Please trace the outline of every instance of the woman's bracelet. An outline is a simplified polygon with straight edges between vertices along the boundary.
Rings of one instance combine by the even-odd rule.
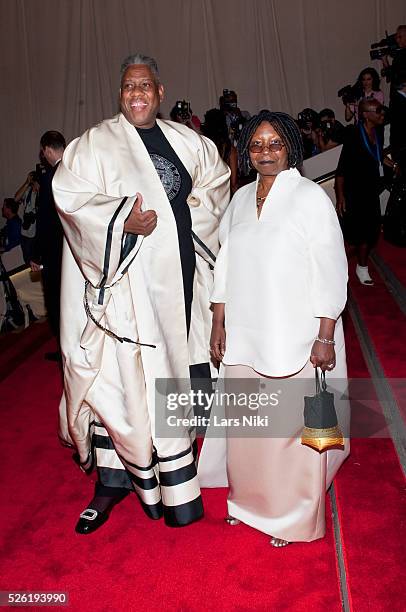
[[[321,343],[331,345],[335,345],[335,340],[331,340],[324,338],[320,338],[318,335],[315,339],[315,341],[317,341]]]

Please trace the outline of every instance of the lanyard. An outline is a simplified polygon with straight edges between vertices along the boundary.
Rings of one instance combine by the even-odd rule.
[[[381,152],[380,149],[378,136],[375,131],[375,153],[373,150],[370,143],[369,139],[368,139],[364,125],[360,121],[359,125],[359,129],[360,129],[364,144],[368,151],[377,162],[380,167],[382,164]]]

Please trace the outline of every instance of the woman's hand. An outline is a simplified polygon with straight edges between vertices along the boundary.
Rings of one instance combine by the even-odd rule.
[[[226,335],[223,323],[213,321],[213,322],[210,340],[210,352],[212,356],[216,361],[221,362],[223,358],[225,351],[226,344],[225,343],[226,339]]]
[[[213,359],[218,362],[222,361],[225,351],[225,345],[226,334],[224,325],[225,321],[225,303],[213,303],[212,307],[213,311],[212,328],[210,342],[210,353]]]
[[[310,360],[314,367],[320,367],[322,371],[331,371],[335,367],[336,363],[336,359],[334,345],[330,344],[325,344],[318,341],[315,341],[312,348]]]

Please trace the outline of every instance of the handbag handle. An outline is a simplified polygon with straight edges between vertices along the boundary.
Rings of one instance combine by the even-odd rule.
[[[319,377],[319,369],[317,366],[315,369],[315,378],[316,390],[316,394],[320,394],[321,390],[326,391],[327,389],[327,384],[325,378],[325,371],[321,370],[321,374]],[[320,383],[320,379],[321,377],[321,381]]]

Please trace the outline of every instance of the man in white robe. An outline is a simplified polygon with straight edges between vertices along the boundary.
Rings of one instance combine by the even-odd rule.
[[[76,460],[85,471],[91,471],[95,456],[99,477],[94,497],[81,516],[75,530],[81,533],[91,533],[106,521],[112,507],[131,490],[136,492],[147,515],[156,520],[163,515],[169,526],[186,525],[202,517],[203,511],[190,434],[187,427],[177,428],[172,437],[161,436],[163,414],[156,413],[156,379],[176,380],[175,389],[189,389],[189,365],[208,362],[210,325],[209,296],[212,282],[211,259],[218,250],[218,223],[229,201],[229,170],[221,160],[213,143],[180,124],[156,119],[163,93],[155,60],[139,54],[126,59],[122,67],[120,114],[95,126],[68,146],[53,182],[55,199],[66,237],[63,254],[61,340],[64,365],[64,393],[61,403],[60,438],[77,448]]]

